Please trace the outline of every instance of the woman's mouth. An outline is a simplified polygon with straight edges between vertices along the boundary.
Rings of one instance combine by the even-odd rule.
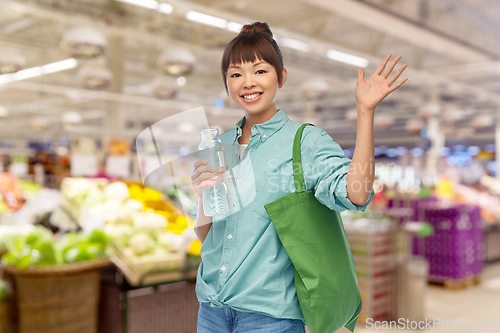
[[[263,94],[263,93],[258,92],[260,93],[248,94],[241,96],[242,99],[247,103],[251,103],[256,101],[260,99]]]

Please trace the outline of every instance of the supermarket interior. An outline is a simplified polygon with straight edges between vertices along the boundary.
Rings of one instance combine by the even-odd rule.
[[[0,0],[0,333],[196,333],[199,303],[195,290],[203,245],[194,229],[197,220],[190,214],[199,200],[191,183],[205,128],[217,129],[219,134],[232,130],[245,114],[241,106],[228,95],[220,70],[223,51],[246,23],[267,22],[280,49],[288,75],[285,85],[278,91],[275,104],[293,122],[313,124],[327,132],[351,160],[354,156],[358,119],[355,91],[360,67],[369,78],[387,54],[403,56],[398,65],[409,65],[400,79],[409,79],[375,108],[373,137],[375,162],[374,196],[365,211],[343,210],[340,214],[354,263],[362,305],[355,332],[417,330],[421,331],[500,332],[500,155],[495,152],[500,143],[500,2],[489,0],[254,0]],[[271,220],[262,207],[261,216],[273,228]]]

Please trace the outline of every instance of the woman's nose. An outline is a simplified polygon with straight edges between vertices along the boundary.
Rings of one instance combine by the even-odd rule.
[[[255,86],[255,83],[252,77],[251,76],[247,76],[244,81],[244,88],[250,88]]]

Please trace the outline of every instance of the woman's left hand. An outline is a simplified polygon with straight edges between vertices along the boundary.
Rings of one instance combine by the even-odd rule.
[[[377,105],[387,96],[408,80],[408,77],[396,83],[395,83],[407,66],[405,63],[392,77],[388,78],[394,68],[402,56],[398,56],[384,69],[392,55],[388,54],[368,80],[364,81],[364,70],[361,68],[358,69],[358,80],[355,92],[355,96],[358,103],[358,112],[361,110],[373,116],[373,114]]]

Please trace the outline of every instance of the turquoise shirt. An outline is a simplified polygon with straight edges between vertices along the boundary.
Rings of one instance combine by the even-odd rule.
[[[294,268],[263,205],[274,201],[294,191],[294,185],[292,167],[292,150],[294,135],[301,124],[290,120],[281,108],[271,119],[264,123],[254,125],[251,129],[252,135],[241,162],[239,158],[240,151],[238,142],[245,120],[245,116],[233,128],[219,136],[224,145],[226,163],[229,167],[228,171],[230,214],[225,216],[215,216],[209,232],[202,246],[201,253],[202,261],[198,270],[196,286],[196,294],[200,302],[211,302],[211,306],[220,307],[225,304],[236,310],[259,313],[277,318],[304,319],[299,305],[294,283]],[[319,201],[333,210],[342,211],[350,209],[364,211],[373,197],[373,190],[367,203],[362,206],[354,205],[347,197],[347,188],[346,177],[351,161],[345,155],[342,149],[323,129],[308,125],[304,130],[301,142],[301,156],[307,190],[315,190],[315,196]],[[190,215],[196,218],[198,205],[196,204]]]

